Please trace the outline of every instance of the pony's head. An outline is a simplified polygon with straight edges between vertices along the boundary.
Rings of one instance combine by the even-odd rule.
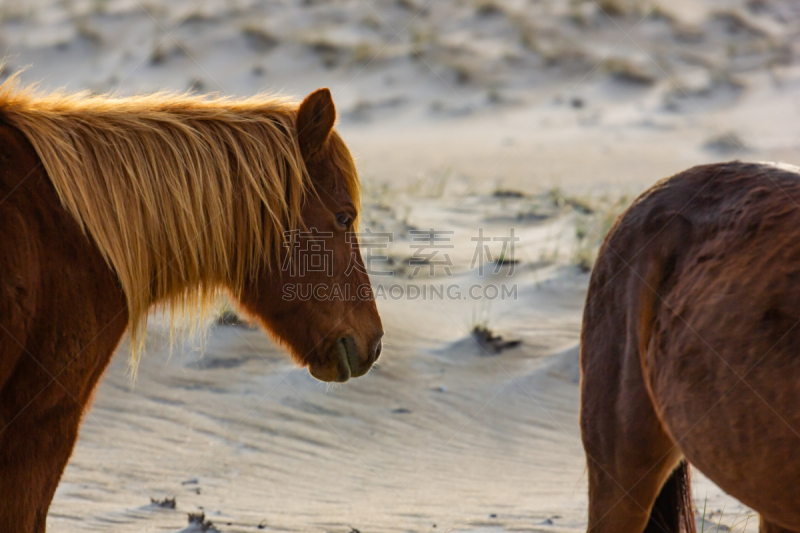
[[[14,76],[0,86],[0,111],[5,121],[20,129],[34,146],[64,206],[91,237],[118,276],[127,300],[132,342],[132,367],[135,371],[149,310],[155,305],[169,306],[173,314],[193,316],[210,312],[221,289],[226,289],[320,381],[342,381],[365,374],[380,354],[382,328],[354,230],[360,198],[359,181],[351,155],[333,127],[336,115],[330,92],[326,88],[313,93],[298,107],[280,99],[260,97],[238,100],[163,93],[123,98],[55,93],[45,96],[20,86]]]
[[[359,247],[356,225],[360,200],[360,190],[354,162],[345,144],[333,129],[336,113],[330,91],[322,88],[307,97],[298,108],[296,122],[297,139],[309,180],[309,186],[303,199],[298,229],[285,236],[280,265],[257,276],[242,290],[241,301],[245,309],[257,316],[271,333],[289,349],[295,360],[319,380],[343,382],[366,373],[381,354],[383,329]]]

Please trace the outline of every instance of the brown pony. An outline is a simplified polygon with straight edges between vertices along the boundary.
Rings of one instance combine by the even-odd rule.
[[[589,286],[581,340],[581,426],[589,473],[589,532],[666,533],[695,530],[688,470],[690,462],[725,491],[761,514],[761,532],[800,531],[800,305],[800,169],[786,166],[734,162],[696,167],[662,181],[639,197],[617,222],[602,247]]]
[[[353,231],[360,194],[354,163],[344,143],[333,129],[336,114],[329,90],[312,92],[299,107],[281,99],[258,97],[246,100],[210,99],[165,93],[124,99],[99,96],[38,95],[11,80],[0,87],[0,532],[44,532],[49,504],[76,440],[80,421],[95,387],[126,329],[131,332],[134,369],[148,311],[159,305],[197,317],[208,310],[222,290],[280,341],[318,380],[341,381],[365,374],[381,353],[382,326]],[[337,284],[347,297],[291,298],[290,286],[299,284],[329,287]],[[325,269],[303,268],[314,249],[324,254]]]

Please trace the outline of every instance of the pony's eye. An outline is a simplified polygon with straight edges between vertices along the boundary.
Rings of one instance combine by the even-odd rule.
[[[348,214],[343,212],[336,215],[336,217],[337,223],[344,227],[348,227],[349,225],[351,220],[349,215]]]

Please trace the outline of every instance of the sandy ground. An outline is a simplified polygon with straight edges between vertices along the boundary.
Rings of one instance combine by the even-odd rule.
[[[154,318],[135,388],[127,375],[124,345],[103,380],[51,509],[47,527],[53,531],[200,531],[187,523],[186,513],[203,511],[220,531],[464,531],[582,531],[586,526],[585,465],[578,430],[577,345],[588,274],[584,271],[610,222],[629,200],[658,179],[696,164],[736,158],[800,163],[800,69],[797,64],[800,7],[792,1],[678,1],[660,4],[637,1],[436,1],[319,0],[268,2],[199,0],[162,3],[131,0],[31,1],[0,2],[0,44],[7,59],[3,77],[25,65],[24,80],[39,80],[43,87],[127,94],[165,88],[238,95],[269,91],[301,96],[320,86],[331,86],[341,116],[339,129],[357,157],[364,187],[364,226],[396,235],[378,269],[395,275],[373,275],[374,286],[387,292],[378,302],[386,329],[385,350],[377,369],[345,386],[325,386],[298,369],[259,331],[237,326],[213,326],[206,337],[169,350],[166,333]],[[451,273],[409,278],[412,229],[452,230]],[[481,279],[470,265],[476,245],[469,240],[480,226],[494,236],[517,232],[516,267]],[[716,529],[741,531],[749,512],[697,473],[694,483],[696,505]],[[516,286],[516,297],[503,300],[393,298],[391,286],[453,285],[464,291],[475,283]],[[477,323],[521,344],[496,354],[469,334]],[[175,496],[175,510],[149,503]]]

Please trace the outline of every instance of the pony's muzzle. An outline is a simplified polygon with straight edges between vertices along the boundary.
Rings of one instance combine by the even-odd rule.
[[[314,377],[322,381],[343,383],[354,377],[359,377],[366,374],[380,355],[382,350],[382,331],[369,345],[366,351],[361,350],[358,343],[353,336],[347,335],[334,344],[331,360],[326,364],[310,365],[309,370]]]
[[[349,370],[347,377],[343,381],[351,377],[359,377],[366,374],[380,355],[382,348],[382,343],[381,338],[383,334],[381,331],[378,337],[370,342],[367,347],[366,353],[363,354],[354,338],[349,335],[341,339],[339,343],[345,352],[340,357],[342,362],[346,362]],[[339,376],[344,377],[345,372],[343,370]],[[340,367],[345,366],[340,364]]]

